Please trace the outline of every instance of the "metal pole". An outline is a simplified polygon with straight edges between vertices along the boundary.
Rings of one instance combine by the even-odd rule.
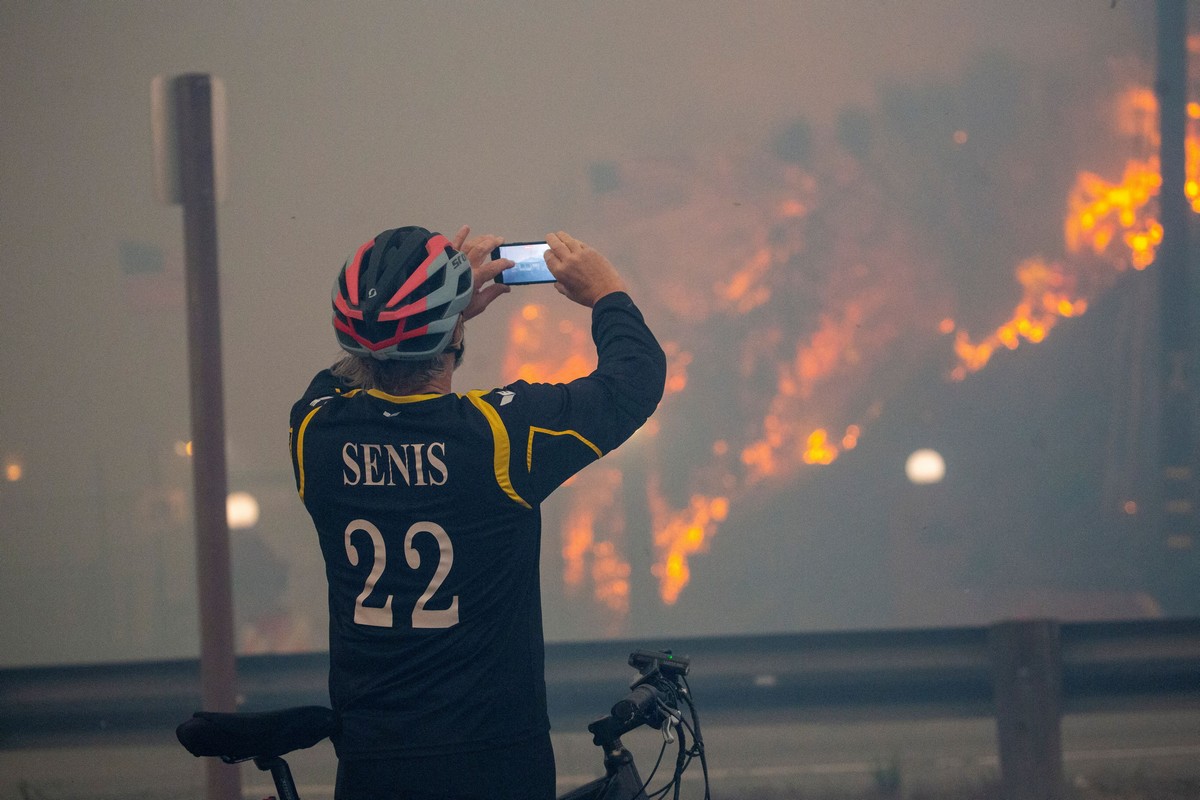
[[[1195,611],[1195,598],[1190,590],[1197,521],[1193,414],[1190,271],[1189,242],[1190,205],[1185,194],[1186,168],[1187,3],[1182,0],[1157,0],[1157,77],[1155,87],[1160,113],[1160,209],[1163,237],[1156,259],[1160,291],[1161,351],[1161,410],[1159,444],[1162,496],[1160,539],[1155,543],[1156,591],[1167,614],[1177,614]]]
[[[235,661],[230,569],[230,550],[226,514],[227,491],[220,330],[217,241],[212,118],[212,85],[209,75],[193,74],[178,77],[173,83],[178,123],[180,185],[184,215],[191,415],[193,454],[194,512],[197,542],[197,562],[201,636],[200,649],[201,685],[204,709],[218,711],[235,710]],[[208,800],[241,800],[239,769],[207,758]]]
[[[1058,623],[1051,620],[1000,621],[989,628],[988,637],[992,669],[1001,773],[1002,796],[1004,800],[1062,800],[1065,796],[1061,739],[1062,683],[1061,649]]]

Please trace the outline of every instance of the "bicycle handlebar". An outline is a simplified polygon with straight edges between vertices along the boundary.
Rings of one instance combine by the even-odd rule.
[[[612,706],[610,713],[613,718],[623,724],[636,721],[636,724],[654,724],[654,719],[662,717],[658,706],[662,698],[662,693],[656,688],[648,684],[643,684],[634,688],[626,697]]]
[[[593,735],[594,744],[607,748],[616,743],[621,736],[643,725],[659,728],[667,718],[663,711],[663,707],[672,707],[671,698],[663,689],[650,683],[643,683],[635,686],[625,698],[613,705],[609,715],[596,720],[588,725],[588,729]]]

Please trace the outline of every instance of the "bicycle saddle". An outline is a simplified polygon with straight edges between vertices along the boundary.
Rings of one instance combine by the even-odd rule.
[[[196,757],[218,757],[227,762],[274,758],[296,750],[310,747],[334,733],[336,724],[332,710],[322,706],[301,706],[281,710],[264,712],[214,712],[198,711],[176,728],[176,735],[181,745]]]

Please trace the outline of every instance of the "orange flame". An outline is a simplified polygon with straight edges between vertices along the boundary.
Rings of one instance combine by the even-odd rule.
[[[828,441],[828,432],[823,428],[819,428],[808,436],[805,449],[802,456],[803,461],[808,464],[818,464],[827,465],[832,463],[838,456],[838,448]]]
[[[597,544],[593,550],[593,579],[596,599],[623,620],[629,613],[630,578],[631,568],[628,562],[623,559],[617,551],[614,542],[604,541]]]
[[[660,581],[660,595],[667,605],[674,604],[690,578],[688,555],[707,550],[708,543],[718,526],[727,516],[729,509],[728,498],[719,496],[693,495],[687,508],[673,512],[659,490],[657,479],[649,483],[649,500],[654,529],[654,543],[660,559],[652,566],[652,572]]]
[[[1149,215],[1148,205],[1158,195],[1161,184],[1157,157],[1146,161],[1132,160],[1126,165],[1121,183],[1113,184],[1090,172],[1081,173],[1068,201],[1068,213],[1065,223],[1065,238],[1067,251],[1072,254],[1088,253],[1109,258],[1119,271],[1128,263],[1140,271],[1152,262],[1157,245],[1161,242],[1163,230],[1158,221]]]
[[[1059,264],[1047,264],[1037,259],[1030,259],[1017,266],[1017,279],[1023,290],[1022,297],[1009,319],[981,341],[973,343],[965,331],[960,330],[956,333],[954,349],[961,363],[951,371],[951,379],[962,380],[968,372],[978,371],[986,365],[999,346],[1015,350],[1022,339],[1032,343],[1041,342],[1060,318],[1078,316],[1087,310],[1087,300],[1073,296],[1075,280]]]
[[[692,354],[682,350],[677,343],[668,341],[661,344],[667,359],[667,376],[663,394],[668,395],[682,392],[686,389],[688,381],[688,374],[687,370],[693,359]]]
[[[842,315],[822,314],[820,326],[807,343],[799,344],[791,361],[778,367],[776,391],[763,421],[761,437],[742,448],[741,461],[747,469],[746,478],[749,485],[765,478],[786,476],[801,465],[829,465],[835,461],[841,449],[854,449],[861,434],[861,424],[851,424],[840,438],[832,439],[827,426],[815,425],[806,420],[808,407],[818,388],[839,375],[857,367],[865,352],[877,350],[894,335],[887,328],[866,328],[863,321],[877,313],[888,300],[885,291],[870,291],[861,294],[843,310]]]
[[[589,373],[594,366],[589,329],[568,320],[554,320],[543,305],[531,303],[524,306],[510,319],[509,342],[503,366],[504,374],[515,375],[516,379],[532,382],[568,382]]]
[[[576,594],[583,587],[585,576],[591,577],[594,599],[610,611],[610,633],[617,633],[629,611],[630,577],[630,564],[621,557],[617,543],[624,539],[625,521],[620,495],[624,477],[618,468],[608,467],[590,471],[587,481],[572,485],[570,505],[562,532],[563,579],[568,591]],[[607,538],[599,538],[596,528],[602,519]],[[587,569],[589,558],[591,562],[590,574]]]
[[[1164,232],[1157,217],[1157,199],[1163,182],[1157,152],[1159,141],[1157,100],[1152,90],[1140,87],[1125,91],[1118,100],[1116,128],[1149,155],[1128,159],[1120,182],[1113,183],[1092,172],[1081,170],[1068,196],[1064,230],[1065,252],[1079,260],[1063,263],[1049,263],[1034,257],[1019,264],[1015,274],[1023,293],[1008,321],[976,342],[962,329],[955,334],[954,349],[959,361],[949,376],[960,381],[969,373],[982,369],[1000,346],[1014,350],[1022,340],[1040,343],[1060,319],[1079,316],[1088,309],[1088,297],[1106,288],[1126,269],[1143,270],[1152,263]],[[1200,104],[1188,105],[1189,130],[1186,142],[1187,164],[1186,194],[1200,213],[1200,140],[1192,124],[1200,115]],[[952,331],[943,324],[942,332]]]
[[[739,313],[745,313],[766,303],[770,298],[769,286],[763,279],[764,274],[769,270],[775,260],[770,249],[764,246],[757,249],[741,268],[732,273],[727,280],[719,282],[716,287],[716,294],[726,305]]]

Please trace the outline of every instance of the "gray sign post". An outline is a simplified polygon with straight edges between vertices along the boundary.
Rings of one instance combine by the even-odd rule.
[[[165,199],[183,203],[194,496],[200,624],[200,658],[202,701],[205,710],[234,711],[236,673],[230,568],[230,548],[226,512],[227,491],[220,328],[216,216],[218,139],[214,135],[214,81],[207,74],[186,74],[155,86],[156,145],[162,191],[163,164],[178,182]],[[206,758],[208,800],[241,800],[240,769]],[[173,138],[178,147],[168,145]]]

